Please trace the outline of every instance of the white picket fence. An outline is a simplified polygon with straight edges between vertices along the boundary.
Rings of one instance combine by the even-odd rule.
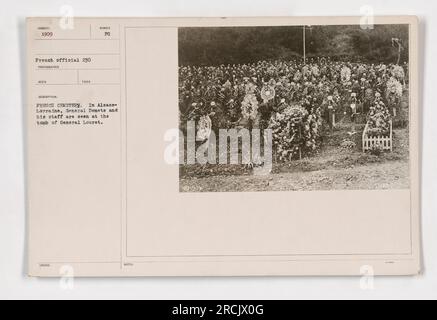
[[[390,119],[390,132],[388,136],[375,136],[369,137],[367,134],[369,123],[367,123],[364,129],[362,139],[363,152],[370,150],[377,144],[384,150],[389,150],[391,153],[393,150],[393,137],[392,122]]]

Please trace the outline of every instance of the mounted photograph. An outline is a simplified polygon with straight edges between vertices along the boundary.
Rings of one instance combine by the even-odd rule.
[[[183,27],[178,29],[179,89],[179,129],[180,133],[179,192],[248,192],[273,191],[358,190],[389,190],[410,188],[409,136],[410,116],[409,73],[409,24],[377,24],[373,25],[319,25],[252,27]]]

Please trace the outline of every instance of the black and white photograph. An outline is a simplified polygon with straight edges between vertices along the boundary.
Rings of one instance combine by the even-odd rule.
[[[2,206],[0,217],[0,300],[152,300],[146,311],[157,319],[180,318],[259,317],[293,313],[292,300],[431,300],[436,298],[437,268],[436,207],[437,114],[436,63],[437,2],[426,0],[407,1],[283,0],[258,1],[130,0],[128,6],[117,0],[34,1],[23,0],[4,3],[2,53],[0,132],[0,202]]]
[[[409,25],[390,24],[358,25],[325,25],[234,27],[184,27],[178,29],[179,85],[179,127],[182,137],[180,145],[179,192],[229,192],[410,189],[409,152],[410,99],[409,94]]]

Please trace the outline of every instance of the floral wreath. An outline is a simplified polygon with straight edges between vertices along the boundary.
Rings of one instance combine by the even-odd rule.
[[[197,125],[197,131],[196,140],[200,141],[204,141],[209,139],[211,133],[212,127],[212,123],[211,119],[208,115],[204,115],[200,117],[200,118]]]
[[[270,86],[264,86],[261,90],[261,97],[265,103],[273,99],[274,99],[276,93],[274,88]]]

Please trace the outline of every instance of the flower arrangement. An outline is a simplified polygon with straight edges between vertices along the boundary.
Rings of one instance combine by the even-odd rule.
[[[308,112],[302,107],[298,105],[294,106],[286,105],[282,112],[278,112],[273,114],[269,122],[269,127],[272,131],[274,148],[280,161],[286,161],[297,154],[301,148],[305,146],[306,141],[305,138],[306,137],[305,130],[311,130],[309,123],[307,121]]]
[[[365,73],[366,71],[365,67],[362,65],[360,65],[357,70],[358,74],[361,75]]]
[[[274,142],[281,159],[289,159],[289,155],[295,155],[297,150],[311,152],[319,147],[324,112],[330,106],[342,111],[341,106],[348,102],[353,92],[366,103],[366,110],[372,108],[369,117],[371,134],[376,135],[387,133],[390,117],[387,110],[395,116],[394,108],[398,106],[403,93],[402,76],[404,72],[401,66],[334,61],[316,62],[306,65],[300,60],[257,61],[250,64],[240,64],[213,66],[185,66],[179,68],[179,100],[180,122],[182,129],[187,120],[196,120],[197,137],[201,140],[209,138],[209,130],[224,128],[234,128],[245,124],[243,120],[259,120],[260,128],[265,129],[270,125],[278,131]],[[325,103],[330,95],[332,97],[330,104]],[[379,105],[382,100],[386,105]],[[268,104],[260,103],[267,100]],[[298,132],[291,141],[289,140]]]
[[[197,129],[196,140],[199,141],[204,141],[209,139],[211,133],[212,123],[211,119],[208,115],[205,115],[201,116],[197,124]]]
[[[344,83],[346,83],[350,81],[351,77],[351,69],[349,67],[345,66],[343,67],[342,68],[340,73],[341,75],[341,81]]]
[[[370,150],[370,153],[375,156],[380,156],[383,151],[383,149],[382,145],[378,142],[377,142],[373,145],[372,146]]]
[[[228,80],[223,84],[223,88],[229,90],[231,89],[232,85],[230,81]]]
[[[384,64],[381,64],[379,67],[379,72],[385,72],[387,68],[388,67]]]
[[[295,82],[299,82],[300,81],[302,77],[302,73],[298,70],[295,74],[293,78],[294,83]]]
[[[387,96],[394,94],[395,95],[399,98],[401,98],[403,93],[403,87],[401,83],[394,77],[392,77],[387,81],[386,86],[386,92]]]
[[[318,77],[320,75],[320,71],[317,65],[313,65],[311,68],[311,72],[313,76]]]
[[[344,139],[340,145],[341,148],[344,149],[352,149],[356,148],[356,143],[349,139]]]
[[[308,65],[304,65],[302,69],[302,75],[305,77],[307,77],[311,75],[311,70],[309,66]]]
[[[275,90],[273,87],[269,86],[264,86],[261,91],[261,97],[265,103],[273,99],[274,99],[275,95]]]
[[[367,102],[371,102],[373,99],[374,98],[374,94],[373,89],[369,88],[367,88],[366,90],[365,88],[364,100]]]
[[[245,84],[245,90],[246,94],[253,94],[256,90],[256,85],[251,82],[247,82],[249,83]]]
[[[251,93],[247,93],[242,102],[241,109],[242,115],[244,119],[249,120],[255,120],[258,114],[258,108],[259,106],[258,101],[255,94]]]
[[[381,100],[377,100],[374,104],[370,109],[368,119],[368,130],[367,134],[370,136],[384,136],[390,134],[390,122],[391,118],[389,110]]]
[[[393,67],[392,72],[392,76],[399,81],[404,81],[405,77],[405,73],[403,68],[401,66],[397,65]]]

